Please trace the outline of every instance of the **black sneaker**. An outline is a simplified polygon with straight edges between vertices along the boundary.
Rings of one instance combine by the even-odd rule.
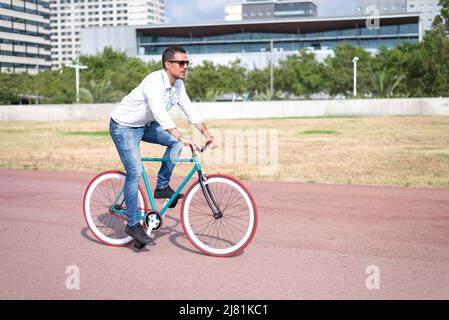
[[[127,224],[125,232],[135,240],[140,243],[145,245],[152,241],[152,238],[147,235],[142,228],[139,222],[135,226],[131,227],[130,228]]]
[[[159,199],[167,199],[172,197],[172,195],[176,192],[169,186],[165,187],[167,188],[161,189],[155,189],[154,194],[154,198]],[[181,194],[178,194],[177,199],[183,199],[184,195],[184,194],[179,193]]]

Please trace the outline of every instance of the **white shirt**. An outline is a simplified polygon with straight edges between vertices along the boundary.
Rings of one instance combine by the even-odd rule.
[[[111,118],[118,123],[125,126],[136,127],[142,127],[153,121],[157,121],[161,126],[165,130],[177,127],[168,112],[173,106],[178,105],[186,115],[189,122],[193,124],[204,122],[202,118],[192,104],[186,92],[183,80],[177,79],[172,88],[166,71],[162,69],[151,73],[130,93],[122,99],[121,103],[110,113]]]

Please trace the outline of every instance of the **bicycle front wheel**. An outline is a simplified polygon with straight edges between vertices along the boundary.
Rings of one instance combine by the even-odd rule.
[[[188,191],[183,201],[181,212],[181,218],[184,231],[189,239],[195,247],[205,254],[213,256],[223,257],[236,255],[245,249],[253,239],[257,227],[258,219],[258,215],[256,205],[251,194],[241,182],[231,177],[220,175],[209,175],[205,184],[220,211],[220,215],[215,215],[207,202],[199,181],[195,182]]]
[[[92,180],[86,189],[83,203],[84,217],[89,228],[96,238],[103,243],[112,246],[123,247],[128,245],[133,241],[132,237],[128,236],[125,231],[127,223],[127,216],[125,213],[126,207],[124,201],[123,190],[126,176],[125,173],[118,171],[108,171],[99,174]],[[138,207],[143,216],[148,210],[148,206],[141,187],[139,185],[138,196]]]

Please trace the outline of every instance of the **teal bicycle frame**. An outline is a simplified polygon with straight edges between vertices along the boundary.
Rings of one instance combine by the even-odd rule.
[[[194,163],[194,166],[190,172],[184,180],[176,190],[172,196],[164,206],[159,212],[161,216],[164,216],[167,210],[174,200],[196,172],[202,173],[201,166],[196,155],[192,155],[194,156],[191,158],[167,159],[163,158],[141,158],[142,164],[142,176],[147,194],[150,204],[152,210],[157,210],[156,206],[151,190],[147,174],[145,169],[144,162],[163,162],[186,163]],[[119,200],[124,192],[123,188],[118,195],[111,208],[112,212],[122,215],[126,216],[126,212],[122,209],[121,210],[124,200],[119,204]],[[142,214],[140,207],[140,219],[145,219],[146,212]]]

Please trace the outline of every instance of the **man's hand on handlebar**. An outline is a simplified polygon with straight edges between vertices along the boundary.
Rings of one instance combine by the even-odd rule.
[[[190,146],[191,150],[195,153],[197,152],[201,153],[205,151],[209,148],[214,148],[216,147],[213,141],[213,139],[209,139],[203,147],[202,147],[195,142],[192,138],[181,138],[180,142],[181,141],[185,146]]]
[[[185,145],[186,146],[190,146],[191,148],[195,148],[197,150],[201,150],[201,146],[194,141],[193,138],[189,138],[181,137],[179,141]]]
[[[167,129],[167,133],[168,132],[176,138],[179,142],[183,143],[184,146],[191,146],[189,147],[193,150],[191,151],[197,151],[202,152],[209,148],[209,147],[213,149],[216,148],[215,142],[215,138],[207,131],[207,127],[203,133],[206,138],[206,144],[202,147],[191,138],[186,138],[181,135],[177,128],[170,128],[172,129]],[[205,129],[205,125],[203,124],[203,125]]]
[[[213,136],[209,136],[206,138],[206,142],[201,152],[202,152],[209,148],[214,149],[216,148],[215,142],[215,138]]]

